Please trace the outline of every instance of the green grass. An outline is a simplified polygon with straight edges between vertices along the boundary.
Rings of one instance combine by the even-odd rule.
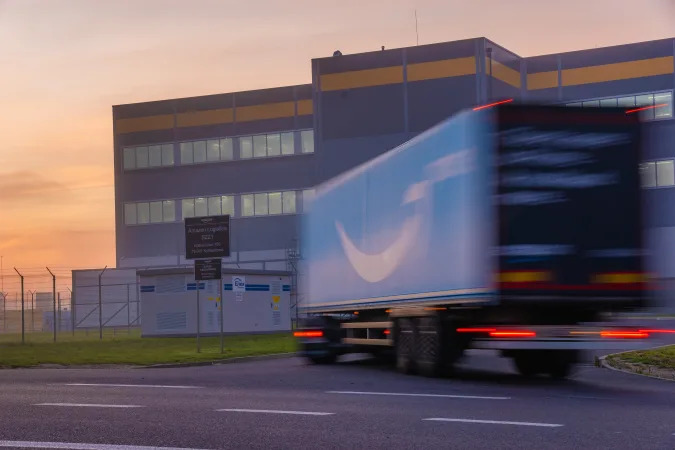
[[[635,351],[609,356],[610,362],[613,360],[618,360],[634,364],[642,364],[657,367],[663,369],[675,370],[675,345],[674,345],[648,350]]]
[[[0,367],[29,367],[41,364],[79,365],[119,364],[124,365],[144,365],[166,363],[203,362],[237,357],[292,352],[296,350],[296,345],[291,333],[225,336],[225,353],[221,355],[219,337],[201,337],[201,353],[196,352],[196,338],[141,338],[138,330],[132,330],[129,335],[125,329],[114,334],[108,329],[103,340],[99,342],[97,330],[88,333],[79,330],[74,337],[69,333],[58,334],[56,343],[52,342],[53,335],[49,333],[34,333],[26,335],[26,344],[20,344],[20,335],[0,335]]]

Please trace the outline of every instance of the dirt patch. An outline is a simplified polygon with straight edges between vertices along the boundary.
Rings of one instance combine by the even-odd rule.
[[[641,375],[649,376],[671,381],[675,381],[675,370],[642,363],[635,363],[626,361],[621,359],[620,355],[612,355],[605,360],[611,367]]]

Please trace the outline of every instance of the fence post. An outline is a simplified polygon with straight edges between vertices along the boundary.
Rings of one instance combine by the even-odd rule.
[[[7,293],[3,292],[0,292],[0,296],[1,294],[3,298],[3,332],[6,332],[6,299]]]
[[[25,309],[24,298],[25,294],[24,289],[24,278],[22,274],[14,267],[14,269],[20,277],[21,281],[21,330],[22,344],[25,344]]]
[[[130,286],[131,285],[127,284],[127,305],[128,319],[127,324],[128,334],[130,334],[131,323],[130,318]]]
[[[69,287],[66,288],[70,291],[71,303],[71,322],[72,334],[74,337],[75,333],[75,303],[74,297],[72,291]]]
[[[46,268],[52,277],[53,297],[52,295],[53,305],[53,341],[56,342],[57,336],[57,326],[56,322],[57,322],[56,299],[56,277],[47,266]]]
[[[98,291],[99,313],[99,339],[102,340],[103,329],[102,308],[102,286],[101,286],[103,274],[107,268],[107,264],[99,275],[98,280]]]
[[[61,300],[60,293],[61,292],[57,293],[58,303],[57,307],[58,323],[58,331],[60,334],[61,330],[61,321],[62,317],[61,312]]]

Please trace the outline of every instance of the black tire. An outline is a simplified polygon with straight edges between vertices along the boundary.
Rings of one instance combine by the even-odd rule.
[[[395,351],[396,367],[399,372],[407,374],[412,374],[415,370],[415,362],[416,334],[416,327],[413,320],[406,318],[402,318],[395,321]]]
[[[549,353],[547,356],[546,367],[544,372],[553,378],[558,379],[565,379],[571,374],[572,369],[579,359],[579,353],[576,351],[555,351]]]
[[[529,377],[533,377],[543,372],[542,370],[540,362],[536,360],[536,356],[528,354],[524,352],[516,355],[512,359],[517,370],[522,376]]]
[[[415,363],[418,373],[425,376],[432,377],[437,377],[442,375],[446,364],[447,347],[443,325],[439,317],[431,316],[433,317],[423,317],[416,319],[417,337],[415,344]]]
[[[578,359],[578,353],[575,351],[519,351],[513,355],[513,360],[518,371],[522,376],[531,377],[542,374],[545,374],[557,379],[563,379],[568,377],[574,365]]]
[[[337,356],[333,351],[324,355],[318,356],[309,356],[308,358],[311,363],[318,365],[323,365],[332,364],[336,362]]]

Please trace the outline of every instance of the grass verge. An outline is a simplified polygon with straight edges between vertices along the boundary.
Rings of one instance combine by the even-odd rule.
[[[654,349],[635,351],[610,355],[605,360],[613,367],[629,371],[640,374],[655,376],[662,378],[675,380],[675,344]]]
[[[47,364],[68,366],[113,364],[118,365],[146,365],[168,363],[206,362],[237,357],[263,355],[296,351],[296,345],[291,333],[225,336],[225,352],[221,355],[219,337],[201,337],[201,353],[196,353],[196,338],[141,338],[138,331],[134,330],[130,334],[122,333],[112,337],[108,332],[103,340],[99,341],[97,332],[86,335],[80,331],[75,335],[58,335],[56,344],[50,340],[54,337],[47,332],[43,337],[33,334],[26,338],[27,343],[23,345],[13,337],[13,342],[7,342],[6,337],[0,337],[0,367],[29,367]]]

